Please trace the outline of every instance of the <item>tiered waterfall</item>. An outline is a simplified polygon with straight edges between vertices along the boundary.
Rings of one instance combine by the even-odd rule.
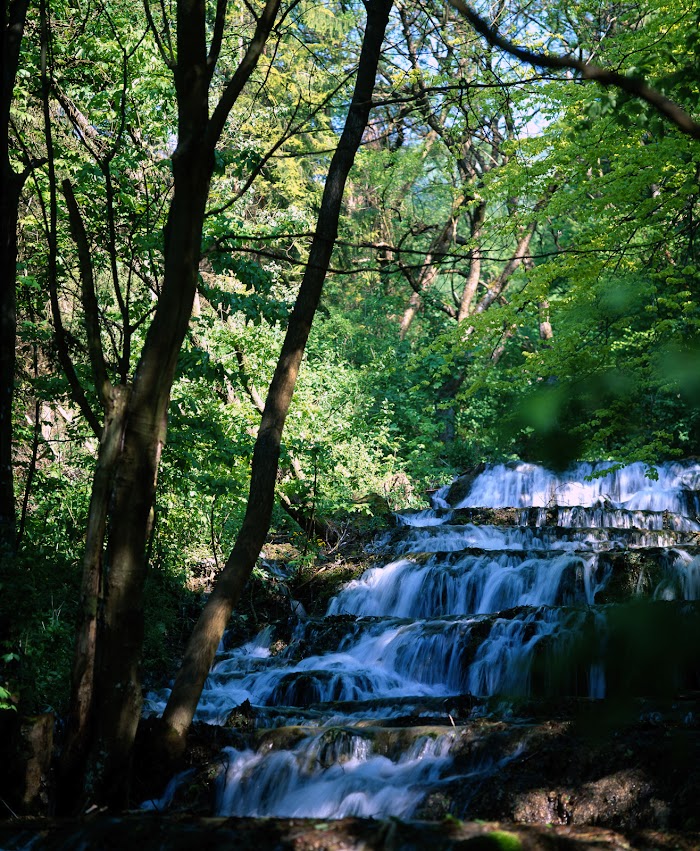
[[[337,818],[349,815],[380,817],[425,817],[439,811],[470,818],[470,803],[483,783],[510,764],[531,758],[527,735],[510,735],[504,724],[526,726],[527,701],[572,699],[588,704],[643,687],[658,674],[619,659],[619,649],[637,641],[615,615],[633,599],[646,598],[649,608],[675,606],[670,622],[680,626],[700,594],[700,558],[697,554],[700,464],[686,462],[660,465],[654,480],[643,465],[581,464],[560,476],[526,463],[487,467],[436,493],[431,509],[397,514],[397,528],[378,545],[385,558],[331,599],[325,618],[300,620],[290,645],[278,655],[271,654],[272,629],[266,629],[252,642],[220,653],[205,688],[198,719],[221,725],[241,704],[255,716],[257,727],[252,746],[228,747],[221,756],[214,811],[219,815]],[[664,675],[677,692],[698,686],[695,657],[672,661]],[[499,719],[498,739],[484,733],[493,717]],[[156,711],[163,696],[151,695],[150,706]]]

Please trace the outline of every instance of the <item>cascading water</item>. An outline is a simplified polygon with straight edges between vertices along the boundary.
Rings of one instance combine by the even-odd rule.
[[[394,556],[345,586],[329,604],[325,620],[301,622],[288,649],[277,656],[270,654],[271,630],[244,646],[220,653],[206,685],[197,718],[221,725],[235,707],[250,702],[261,728],[255,748],[227,748],[222,755],[216,809],[219,815],[337,818],[350,815],[409,817],[420,813],[427,795],[457,782],[471,789],[523,751],[513,743],[487,755],[473,741],[469,719],[484,715],[484,698],[505,699],[563,695],[600,699],[613,687],[606,661],[610,611],[627,596],[644,593],[656,601],[700,599],[700,557],[697,553],[700,465],[675,463],[659,466],[657,481],[646,477],[644,465],[615,466],[607,475],[587,480],[612,464],[584,464],[558,476],[530,463],[486,468],[457,500],[448,487],[438,492],[432,509],[398,515],[398,528],[384,543]],[[473,522],[475,510],[512,509],[510,526]],[[151,695],[150,711],[159,710],[163,696]]]

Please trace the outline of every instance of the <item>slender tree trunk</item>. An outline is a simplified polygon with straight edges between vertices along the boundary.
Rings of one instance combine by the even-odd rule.
[[[549,303],[546,299],[538,303],[539,317],[539,335],[541,340],[546,342],[553,339],[553,331],[549,314]]]
[[[423,294],[431,288],[437,278],[439,271],[438,262],[449,249],[455,238],[458,213],[464,199],[460,198],[453,206],[452,214],[432,243],[429,251],[421,267],[417,282],[411,282],[414,290],[402,316],[399,327],[399,336],[403,341],[423,302]]]
[[[71,687],[71,704],[59,770],[58,801],[59,811],[82,808],[83,785],[86,751],[92,730],[95,688],[97,637],[100,612],[103,600],[103,551],[111,492],[124,434],[129,388],[118,386],[110,391],[92,487],[88,518],[83,566],[79,622],[77,627]],[[76,807],[76,801],[80,801],[81,807]]]
[[[11,554],[15,551],[16,530],[12,446],[12,414],[14,391],[16,333],[16,276],[17,238],[16,234],[21,181],[9,167],[9,163],[3,162],[0,183],[0,554]]]
[[[15,174],[10,162],[10,110],[19,61],[21,44],[29,0],[1,0],[0,35],[0,555],[14,553],[16,542],[16,515],[14,493],[12,448],[12,413],[14,393],[16,331],[16,275],[18,207],[23,184],[29,172]]]
[[[509,326],[505,324],[503,330],[501,337],[498,343],[492,351],[490,359],[493,364],[497,364],[505,352],[509,340],[513,338],[517,332],[517,324],[513,324]]]
[[[498,277],[489,284],[486,292],[478,302],[473,311],[476,315],[486,311],[501,295],[515,272],[527,257],[531,240],[538,222],[533,219],[523,230],[512,256]]]
[[[345,126],[329,168],[315,234],[305,273],[270,387],[255,446],[252,465],[250,491],[245,518],[233,549],[189,641],[184,658],[163,717],[164,745],[172,755],[182,748],[218,645],[232,611],[254,566],[268,532],[272,512],[282,433],[302,357],[320,297],[335,241],[344,187],[368,120],[378,62],[391,7],[391,0],[366,0],[367,20],[355,87]]]
[[[479,244],[486,215],[486,204],[482,202],[474,213],[471,230],[471,237],[476,243],[471,252],[470,270],[461,296],[459,308],[457,315],[457,323],[461,322],[470,314],[472,303],[476,294],[481,277],[482,261],[481,248]]]

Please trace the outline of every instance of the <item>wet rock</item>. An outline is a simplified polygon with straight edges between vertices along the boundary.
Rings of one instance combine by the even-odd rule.
[[[536,526],[539,515],[539,509],[499,508],[461,508],[455,510],[449,521],[454,524],[461,524],[471,523],[482,526],[491,525],[498,527],[507,526]],[[548,518],[548,525],[553,526],[554,513],[549,513]]]
[[[647,827],[662,829],[692,827],[700,788],[700,731],[691,731],[659,711],[655,726],[639,720],[622,722],[622,716],[603,706],[591,707],[567,721],[537,723],[522,728],[508,724],[503,729],[481,730],[479,741],[501,765],[498,773],[475,779],[472,784],[459,783],[442,790],[443,795],[451,795],[450,812],[464,818],[498,819],[532,823],[573,824],[601,824],[629,830]]]
[[[486,465],[482,463],[469,468],[453,481],[447,494],[446,500],[451,506],[456,506],[468,496],[475,480],[486,469]]]

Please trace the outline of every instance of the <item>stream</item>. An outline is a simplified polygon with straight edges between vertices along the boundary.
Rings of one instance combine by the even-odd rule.
[[[699,687],[697,652],[669,654],[663,633],[672,646],[690,643],[700,592],[700,465],[691,461],[659,465],[657,481],[645,476],[645,464],[617,465],[606,476],[590,478],[613,464],[580,464],[560,476],[526,463],[490,466],[435,493],[432,508],[397,514],[397,527],[375,543],[380,563],[344,586],[329,604],[324,619],[300,618],[287,649],[273,655],[273,628],[266,628],[251,642],[219,652],[202,697],[196,720],[224,726],[235,708],[255,716],[254,743],[223,749],[213,793],[213,813],[220,816],[428,818],[449,814],[468,818],[483,785],[536,755],[535,726],[527,716],[531,702],[573,700],[588,705],[637,695],[663,697]],[[145,808],[165,809],[192,772],[174,779],[160,800],[147,802]],[[148,695],[149,712],[162,711],[167,692]],[[630,601],[644,602],[641,619],[625,617]],[[678,723],[697,724],[691,712]]]

